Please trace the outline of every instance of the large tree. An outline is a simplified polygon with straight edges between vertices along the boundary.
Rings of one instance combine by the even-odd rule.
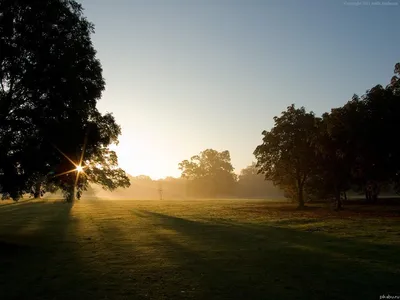
[[[399,161],[400,156],[398,154],[400,149],[398,139],[394,138],[391,133],[400,129],[400,124],[398,116],[400,112],[400,100],[398,95],[396,95],[396,76],[392,79],[392,83],[385,88],[380,85],[377,85],[370,89],[361,97],[355,97],[339,109],[341,113],[334,125],[334,128],[339,129],[343,132],[342,136],[346,136],[341,145],[342,151],[352,158],[352,181],[356,188],[365,192],[367,201],[376,202],[380,189],[380,187],[391,181],[396,181],[396,174],[400,169]]]
[[[33,189],[36,196],[41,186],[50,183],[63,190],[68,199],[73,200],[75,196],[75,189],[84,190],[89,180],[100,183],[104,187],[113,189],[119,186],[129,186],[129,180],[123,171],[117,167],[117,156],[107,148],[112,143],[118,143],[118,135],[122,131],[111,114],[101,115],[95,107],[105,86],[101,65],[92,44],[90,36],[95,27],[83,15],[81,5],[72,0],[45,0],[41,1],[19,0],[1,0],[0,5],[0,84],[0,179],[1,193],[17,199],[24,193],[29,192]],[[86,173],[74,171],[78,165],[85,165]]]
[[[390,92],[390,106],[388,110],[390,114],[387,120],[386,119],[386,124],[389,129],[387,129],[387,133],[398,132],[400,129],[400,118],[398,117],[400,113],[400,63],[397,63],[394,68],[394,72],[395,74],[392,78],[391,82],[386,88],[387,91]],[[397,192],[400,192],[400,140],[394,136],[389,136],[390,146],[390,154],[389,162],[391,166],[391,180],[394,184]]]
[[[346,195],[347,190],[351,187],[351,172],[355,156],[355,152],[349,139],[348,128],[345,127],[345,110],[340,109],[332,109],[331,113],[327,113],[323,114],[322,118],[317,118],[318,129],[318,133],[314,142],[315,150],[315,168],[308,187],[309,193],[318,199],[334,198],[336,202],[336,209],[342,209],[342,194]],[[357,101],[357,98],[353,98],[353,101]]]
[[[315,169],[315,152],[314,141],[317,134],[317,125],[315,115],[311,112],[306,112],[305,107],[297,108],[293,104],[284,111],[280,117],[274,117],[275,125],[270,131],[262,131],[263,143],[255,149],[254,154],[257,160],[257,165],[260,173],[264,174],[266,180],[271,180],[285,191],[288,196],[298,201],[299,208],[304,207],[304,192]]]
[[[182,177],[189,180],[188,190],[195,196],[202,196],[211,197],[231,195],[236,182],[236,176],[233,171],[234,169],[231,163],[230,153],[226,150],[221,152],[211,149],[206,149],[199,154],[194,156],[189,160],[185,160],[179,163],[179,168],[182,172]]]

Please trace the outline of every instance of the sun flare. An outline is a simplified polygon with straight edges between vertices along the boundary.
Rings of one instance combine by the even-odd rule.
[[[83,167],[79,165],[76,167],[76,171],[78,172],[82,172],[83,171]]]

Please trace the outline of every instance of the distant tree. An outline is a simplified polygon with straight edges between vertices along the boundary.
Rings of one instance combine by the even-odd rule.
[[[213,197],[232,194],[236,180],[236,176],[233,171],[235,171],[231,163],[230,154],[228,150],[220,152],[212,149],[208,149],[201,152],[200,155],[193,156],[190,160],[185,160],[179,163],[179,168],[182,172],[181,177],[189,180],[190,184],[187,188],[191,189],[191,193],[203,196]]]
[[[275,197],[280,196],[284,193],[278,188],[273,185],[272,181],[265,181],[263,175],[258,173],[258,169],[255,161],[252,164],[241,170],[241,171],[238,177],[237,191],[237,195],[240,197],[263,198],[268,197]]]
[[[72,0],[45,0],[41,1],[19,0],[1,0],[0,5],[0,134],[0,181],[1,193],[17,200],[23,193],[32,192],[37,197],[46,185],[62,189],[67,199],[71,201],[75,198],[77,187],[79,196],[89,180],[97,182],[110,189],[120,186],[129,186],[129,180],[123,170],[116,167],[116,155],[107,148],[112,143],[117,143],[120,128],[111,114],[100,115],[95,105],[105,87],[101,65],[97,58],[90,37],[94,27],[83,15],[81,5]],[[88,176],[81,176],[74,170],[78,164],[85,165],[85,171]]]
[[[180,179],[178,178],[177,178],[170,176],[168,176],[164,178],[163,181],[167,181],[165,182],[170,181],[175,181]]]
[[[186,179],[182,178],[175,178],[170,176],[166,177],[166,178],[158,180],[158,183],[161,184],[163,195],[164,198],[177,199],[182,199],[186,198],[187,194],[187,190],[186,186],[188,183]],[[160,186],[157,187],[160,188]]]
[[[317,125],[313,112],[307,113],[304,107],[297,109],[293,104],[284,111],[280,117],[274,117],[275,125],[270,131],[263,131],[263,143],[255,149],[254,154],[257,160],[257,165],[260,173],[265,175],[265,180],[272,180],[275,184],[284,189],[287,195],[297,200],[299,208],[304,207],[304,192],[315,169],[315,149],[313,142],[317,133]]]
[[[135,176],[134,179],[137,180],[148,181],[152,181],[152,178],[150,176],[144,175],[137,175],[139,176]]]

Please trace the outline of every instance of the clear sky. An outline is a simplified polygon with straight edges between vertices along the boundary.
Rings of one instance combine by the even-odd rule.
[[[400,16],[400,0],[366,2],[362,1],[240,0],[158,0],[83,0],[82,4],[88,19],[94,23],[96,32],[92,38],[104,71],[106,90],[98,104],[99,110],[113,112],[122,129],[118,151],[120,166],[133,175],[146,174],[155,179],[167,176],[179,176],[178,163],[208,148],[230,151],[236,173],[254,161],[253,151],[261,142],[261,131],[273,127],[273,117],[280,114],[291,103],[305,107],[319,115],[333,107],[342,106],[354,93],[361,94],[376,84],[387,84],[393,74],[394,64],[400,61],[400,38],[398,21]]]

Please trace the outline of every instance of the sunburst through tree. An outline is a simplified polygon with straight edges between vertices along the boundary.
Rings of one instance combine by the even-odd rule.
[[[109,150],[109,145],[118,143],[118,137],[122,132],[111,113],[101,114],[96,106],[105,87],[101,64],[96,55],[91,38],[94,27],[83,14],[82,6],[74,0],[44,0],[42,1],[0,1],[2,42],[1,49],[0,102],[2,110],[0,114],[0,169],[4,170],[0,175],[1,193],[17,201],[25,193],[29,193],[34,189],[36,194],[49,184],[58,189],[62,190],[66,198],[73,201],[76,187],[81,193],[87,186],[89,181],[98,183],[108,189],[129,186],[129,180],[124,171],[119,168],[116,153]],[[57,145],[59,151],[55,150],[53,145]],[[82,144],[85,136],[87,140]]]

